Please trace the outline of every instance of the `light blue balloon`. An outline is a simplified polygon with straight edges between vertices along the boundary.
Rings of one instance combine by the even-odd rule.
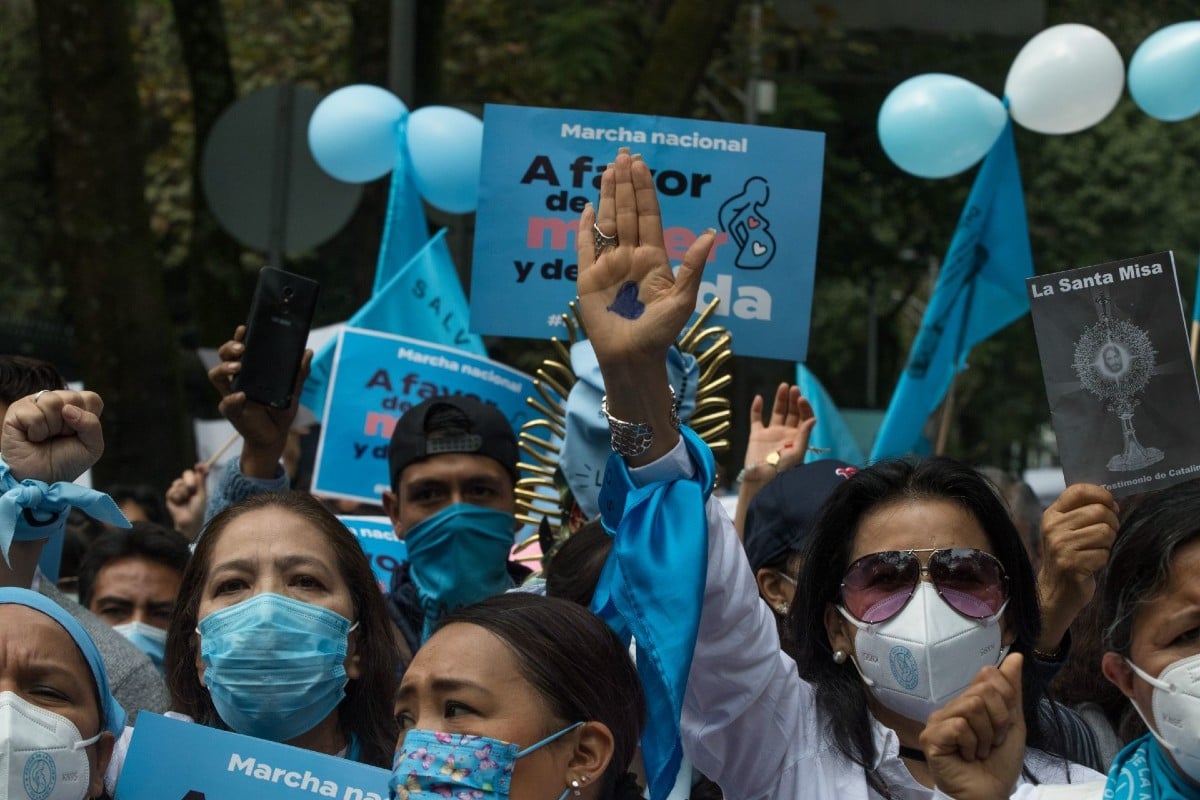
[[[884,152],[902,169],[920,177],[941,178],[959,173],[971,167],[986,155],[1004,128],[1008,115],[1000,99],[974,84],[954,75],[932,73],[913,77],[896,86],[881,105],[878,121],[878,133]]]
[[[482,154],[483,122],[477,117],[460,109],[443,106],[430,106],[413,111],[407,119],[406,140],[414,181],[423,198],[435,207],[450,213],[467,213],[476,209]]]
[[[377,86],[358,84],[338,89],[323,99],[314,110],[309,122],[308,133],[309,146],[317,163],[331,176],[348,183],[363,183],[382,177],[392,170],[399,152],[398,129],[400,121],[407,112],[405,104],[391,92]]]
[[[1163,121],[1179,121],[1200,113],[1200,21],[1187,21],[1167,26],[1150,35],[1135,51],[1128,68],[1128,86],[1135,103],[1150,116]]]

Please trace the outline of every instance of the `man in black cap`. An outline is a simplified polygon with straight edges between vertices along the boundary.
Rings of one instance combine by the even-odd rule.
[[[392,618],[413,653],[445,612],[508,590],[530,573],[528,569],[507,561],[516,530],[515,509],[518,451],[516,437],[505,416],[494,406],[466,396],[444,396],[430,399],[406,412],[397,422],[388,449],[390,490],[383,493],[383,505],[397,536],[406,542],[409,560],[395,573],[388,599]]]
[[[822,506],[837,487],[857,471],[853,465],[833,459],[824,459],[798,465],[782,472],[765,485],[753,499],[747,512],[744,537],[744,547],[759,588],[759,593],[775,612],[785,652],[788,648],[784,619],[790,609],[801,564],[801,551]]]

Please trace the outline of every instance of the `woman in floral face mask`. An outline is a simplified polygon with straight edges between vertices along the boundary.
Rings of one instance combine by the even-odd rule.
[[[452,612],[415,656],[401,683],[394,711],[401,730],[393,762],[392,798],[461,797],[475,800],[587,798],[594,800],[631,800],[642,795],[629,770],[645,718],[645,704],[637,674],[626,648],[601,620],[573,602],[513,592]]]
[[[257,495],[226,510],[209,522],[183,577],[177,610],[167,636],[165,669],[175,709],[200,723],[382,767],[390,765],[396,729],[384,701],[394,693],[397,653],[386,609],[367,561],[351,532],[309,495],[290,493]]]

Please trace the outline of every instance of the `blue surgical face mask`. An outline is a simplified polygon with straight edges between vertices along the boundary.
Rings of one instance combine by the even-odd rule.
[[[425,519],[407,531],[405,538],[410,575],[418,591],[424,613],[423,641],[430,636],[437,621],[449,610],[477,602],[505,591],[513,585],[507,570],[508,555],[514,543],[515,520],[513,514],[471,504],[454,504]]]
[[[149,657],[159,672],[163,672],[163,667],[166,638],[167,634],[166,630],[138,621],[134,621],[113,626],[114,630],[118,632],[136,646]]]
[[[468,797],[472,800],[507,800],[510,795],[512,774],[517,760],[547,745],[580,726],[583,722],[577,722],[522,750],[515,744],[492,738],[415,729],[408,731],[400,748],[395,753],[392,775],[389,785],[392,800],[427,797]],[[562,800],[571,792],[568,787],[558,798]]]
[[[271,593],[264,593],[206,616],[199,624],[201,658],[205,665],[204,680],[216,709],[223,721],[235,732],[283,743],[308,731],[325,719],[343,700],[347,678],[344,666],[348,634],[353,628],[349,620],[328,609]]]

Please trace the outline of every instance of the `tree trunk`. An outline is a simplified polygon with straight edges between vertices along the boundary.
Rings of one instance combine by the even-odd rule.
[[[740,0],[675,0],[662,23],[657,27],[648,50],[649,54],[638,79],[632,83],[635,88],[629,110],[638,113],[685,117],[690,116],[692,98],[705,74],[720,39],[732,26]]]
[[[183,466],[186,431],[182,410],[178,348],[167,310],[161,268],[156,261],[144,195],[144,152],[138,138],[140,116],[125,3],[108,0],[58,0],[36,3],[36,23],[47,106],[53,175],[54,214],[53,255],[62,263],[67,284],[67,305],[73,317],[78,355],[87,387],[100,393],[106,404],[103,420],[107,449],[96,470],[99,483],[145,481],[164,488]]]
[[[201,172],[204,145],[220,114],[236,100],[236,86],[231,66],[220,0],[172,0],[174,17],[191,90],[194,128],[191,200],[193,220],[188,256],[184,269],[190,282],[194,325],[198,342],[212,347],[226,340],[245,317],[255,277],[244,269],[240,263],[242,248],[220,225],[208,206],[202,189]]]

